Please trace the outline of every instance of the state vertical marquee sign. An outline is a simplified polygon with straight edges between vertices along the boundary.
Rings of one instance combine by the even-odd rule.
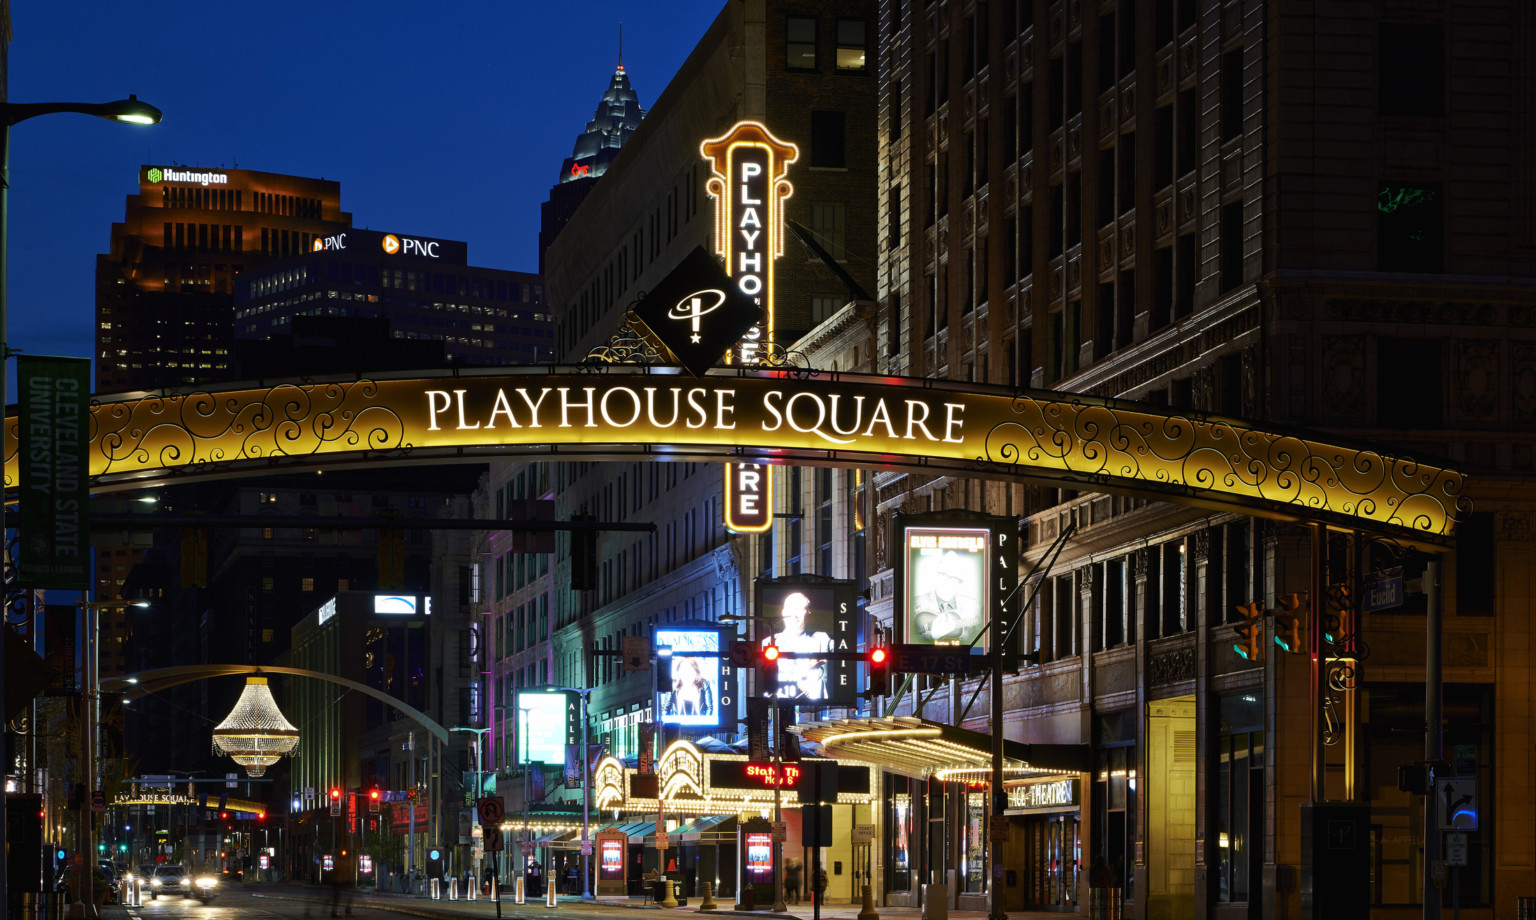
[[[715,246],[738,290],[754,299],[763,316],[730,351],[730,362],[750,365],[761,363],[765,344],[773,341],[775,322],[774,297],[774,262],[783,252],[784,222],[782,204],[793,192],[787,178],[788,166],[798,158],[798,147],[775,138],[761,123],[743,120],[723,136],[701,142],[701,154],[713,170],[705,189],[716,202]],[[771,472],[766,464],[728,463],[725,472],[725,525],[735,533],[762,533],[772,526]]]

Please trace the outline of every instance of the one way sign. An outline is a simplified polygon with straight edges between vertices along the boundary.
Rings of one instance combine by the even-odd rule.
[[[1437,778],[1434,785],[1434,805],[1438,819],[1438,829],[1454,831],[1470,831],[1478,829],[1478,813],[1476,793],[1476,779],[1472,777],[1458,778]]]

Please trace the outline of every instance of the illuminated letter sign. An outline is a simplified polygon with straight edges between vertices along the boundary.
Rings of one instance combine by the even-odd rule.
[[[755,324],[734,347],[732,359],[745,365],[760,363],[764,343],[774,340],[774,260],[782,254],[783,228],[782,202],[793,190],[786,177],[789,165],[798,158],[797,146],[776,139],[758,122],[740,122],[722,137],[702,142],[701,155],[711,163],[712,175],[705,188],[716,201],[716,245],[739,291],[755,300],[765,316],[765,324]],[[766,532],[772,525],[771,471],[766,465],[730,463],[725,468],[725,524],[732,532]]]
[[[347,234],[343,232],[332,236],[324,237],[316,237],[312,246],[313,251],[339,251],[347,249]]]

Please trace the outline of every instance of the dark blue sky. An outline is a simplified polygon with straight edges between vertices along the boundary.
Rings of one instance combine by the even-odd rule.
[[[102,102],[134,94],[164,110],[163,124],[145,129],[78,115],[50,115],[19,124],[11,132],[9,344],[21,352],[89,357],[93,346],[94,256],[108,249],[110,224],[123,216],[125,196],[136,192],[137,169],[145,163],[234,167],[339,180],[343,205],[357,225],[468,241],[471,264],[535,272],[539,209],[576,137],[590,119],[618,61],[619,23],[623,20],[623,61],[644,108],[649,108],[723,6],[723,0],[588,0],[582,4],[491,0],[224,3],[61,3],[50,0],[12,0],[9,100]]]

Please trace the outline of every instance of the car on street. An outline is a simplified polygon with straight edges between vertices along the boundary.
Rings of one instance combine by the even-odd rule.
[[[153,898],[178,896],[187,897],[192,894],[192,878],[182,865],[160,865],[155,868],[154,874],[150,879],[150,887]]]

